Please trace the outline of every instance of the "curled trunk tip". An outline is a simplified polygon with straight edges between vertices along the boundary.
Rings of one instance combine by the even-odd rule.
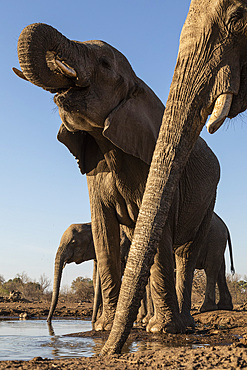
[[[56,70],[56,65],[53,61],[56,55],[72,48],[73,42],[69,40],[53,27],[42,23],[34,23],[24,28],[19,37],[18,44],[18,57],[22,72],[26,79],[34,84],[48,90],[52,90],[54,93],[53,89],[66,88],[70,87],[72,83],[70,78]]]

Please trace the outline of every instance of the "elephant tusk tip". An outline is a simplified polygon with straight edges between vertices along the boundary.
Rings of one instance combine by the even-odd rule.
[[[77,76],[77,74],[75,70],[64,62],[61,61],[57,59],[55,59],[55,62],[60,70],[63,74],[70,78],[76,78]]]
[[[13,72],[19,77],[27,81],[29,80],[24,76],[24,75],[22,71],[14,67],[12,67]]]
[[[230,93],[227,93],[219,95],[215,102],[213,110],[210,118],[206,126],[209,133],[212,134],[216,132],[224,122],[228,115],[230,110],[233,97],[234,96]]]
[[[221,119],[216,120],[212,120],[210,119],[206,126],[207,127],[207,131],[211,134],[213,134],[220,128],[224,121],[225,121],[226,117],[221,117]]]

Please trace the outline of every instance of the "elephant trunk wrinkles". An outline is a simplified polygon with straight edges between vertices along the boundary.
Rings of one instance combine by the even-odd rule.
[[[123,278],[114,321],[108,340],[102,350],[102,354],[119,353],[129,334],[137,314],[140,303],[148,278],[150,269],[161,238],[162,232],[166,222],[175,191],[178,185],[179,180],[194,145],[207,118],[206,114],[202,116],[200,100],[200,94],[195,93],[192,97],[189,92],[194,81],[186,82],[182,81],[184,77],[183,72],[180,67],[180,71],[175,71],[161,128],[154,152],[140,211],[138,217],[125,271]],[[196,78],[192,72],[188,75]],[[192,104],[197,108],[192,110]]]
[[[60,286],[62,274],[62,272],[64,264],[64,258],[63,254],[58,251],[57,256],[56,254],[54,273],[54,280],[53,287],[52,300],[49,312],[47,319],[48,322],[51,322],[52,317],[54,312],[57,305],[59,293]]]
[[[18,56],[21,68],[24,75],[30,82],[51,92],[55,92],[61,88],[68,88],[74,85],[73,79],[66,77],[57,67],[55,63],[55,58],[57,57],[63,60],[69,60],[74,53],[78,53],[77,49],[78,47],[76,43],[68,39],[55,29],[48,25],[40,23],[36,23],[28,26],[21,32],[18,42]]]

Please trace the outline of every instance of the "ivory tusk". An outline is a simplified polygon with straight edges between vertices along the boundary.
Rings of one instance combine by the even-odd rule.
[[[12,69],[15,74],[19,77],[27,81],[29,80],[24,76],[24,75],[22,71],[17,69],[18,68],[13,67]]]
[[[72,68],[70,67],[66,64],[57,59],[55,59],[55,62],[61,71],[67,76],[71,78],[72,76],[73,78],[77,77],[77,75],[76,71]]]
[[[206,126],[209,133],[212,134],[216,132],[223,123],[225,119],[228,115],[230,110],[233,96],[230,92],[225,94],[221,94],[217,99],[215,103],[213,111],[209,120]]]

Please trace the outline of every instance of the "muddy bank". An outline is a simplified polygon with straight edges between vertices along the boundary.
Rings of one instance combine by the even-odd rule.
[[[12,361],[0,362],[0,369],[22,369],[26,370],[61,369],[79,370],[99,369],[103,370],[108,369],[130,370],[139,369],[213,369],[242,369],[247,367],[247,353],[246,348],[232,346],[225,347],[219,346],[208,348],[189,349],[185,347],[179,348],[167,348],[155,351],[148,350],[138,353],[109,356],[102,358],[98,357],[92,358],[69,359],[63,360],[50,360],[38,358],[26,362],[20,361]]]
[[[134,327],[128,341],[131,342],[136,342],[137,352],[105,357],[96,356],[91,358],[68,359],[54,360],[36,358],[30,361],[4,361],[0,362],[0,369],[69,369],[141,369],[157,369],[161,368],[174,369],[240,369],[247,368],[247,315],[246,306],[236,307],[234,311],[216,311],[205,313],[192,312],[196,322],[196,326],[195,331],[191,330],[184,334],[174,335],[170,334],[154,335],[145,332],[143,328]],[[93,338],[101,338],[106,340],[109,333],[97,333],[91,330],[90,332],[70,334],[70,336],[81,336]],[[65,308],[71,312],[74,310],[81,310],[77,306]],[[41,313],[45,308],[40,307],[38,312]],[[61,304],[60,310],[65,310]],[[12,306],[10,310],[15,310]],[[83,311],[87,309],[81,307]]]
[[[28,318],[39,318],[46,319],[48,315],[50,304],[50,302],[44,301],[34,301],[30,302],[22,301],[16,302],[0,302],[0,319],[3,317],[19,317],[26,312]],[[73,302],[60,300],[55,311],[54,318],[90,318],[92,315],[92,309],[93,305],[92,302]]]

